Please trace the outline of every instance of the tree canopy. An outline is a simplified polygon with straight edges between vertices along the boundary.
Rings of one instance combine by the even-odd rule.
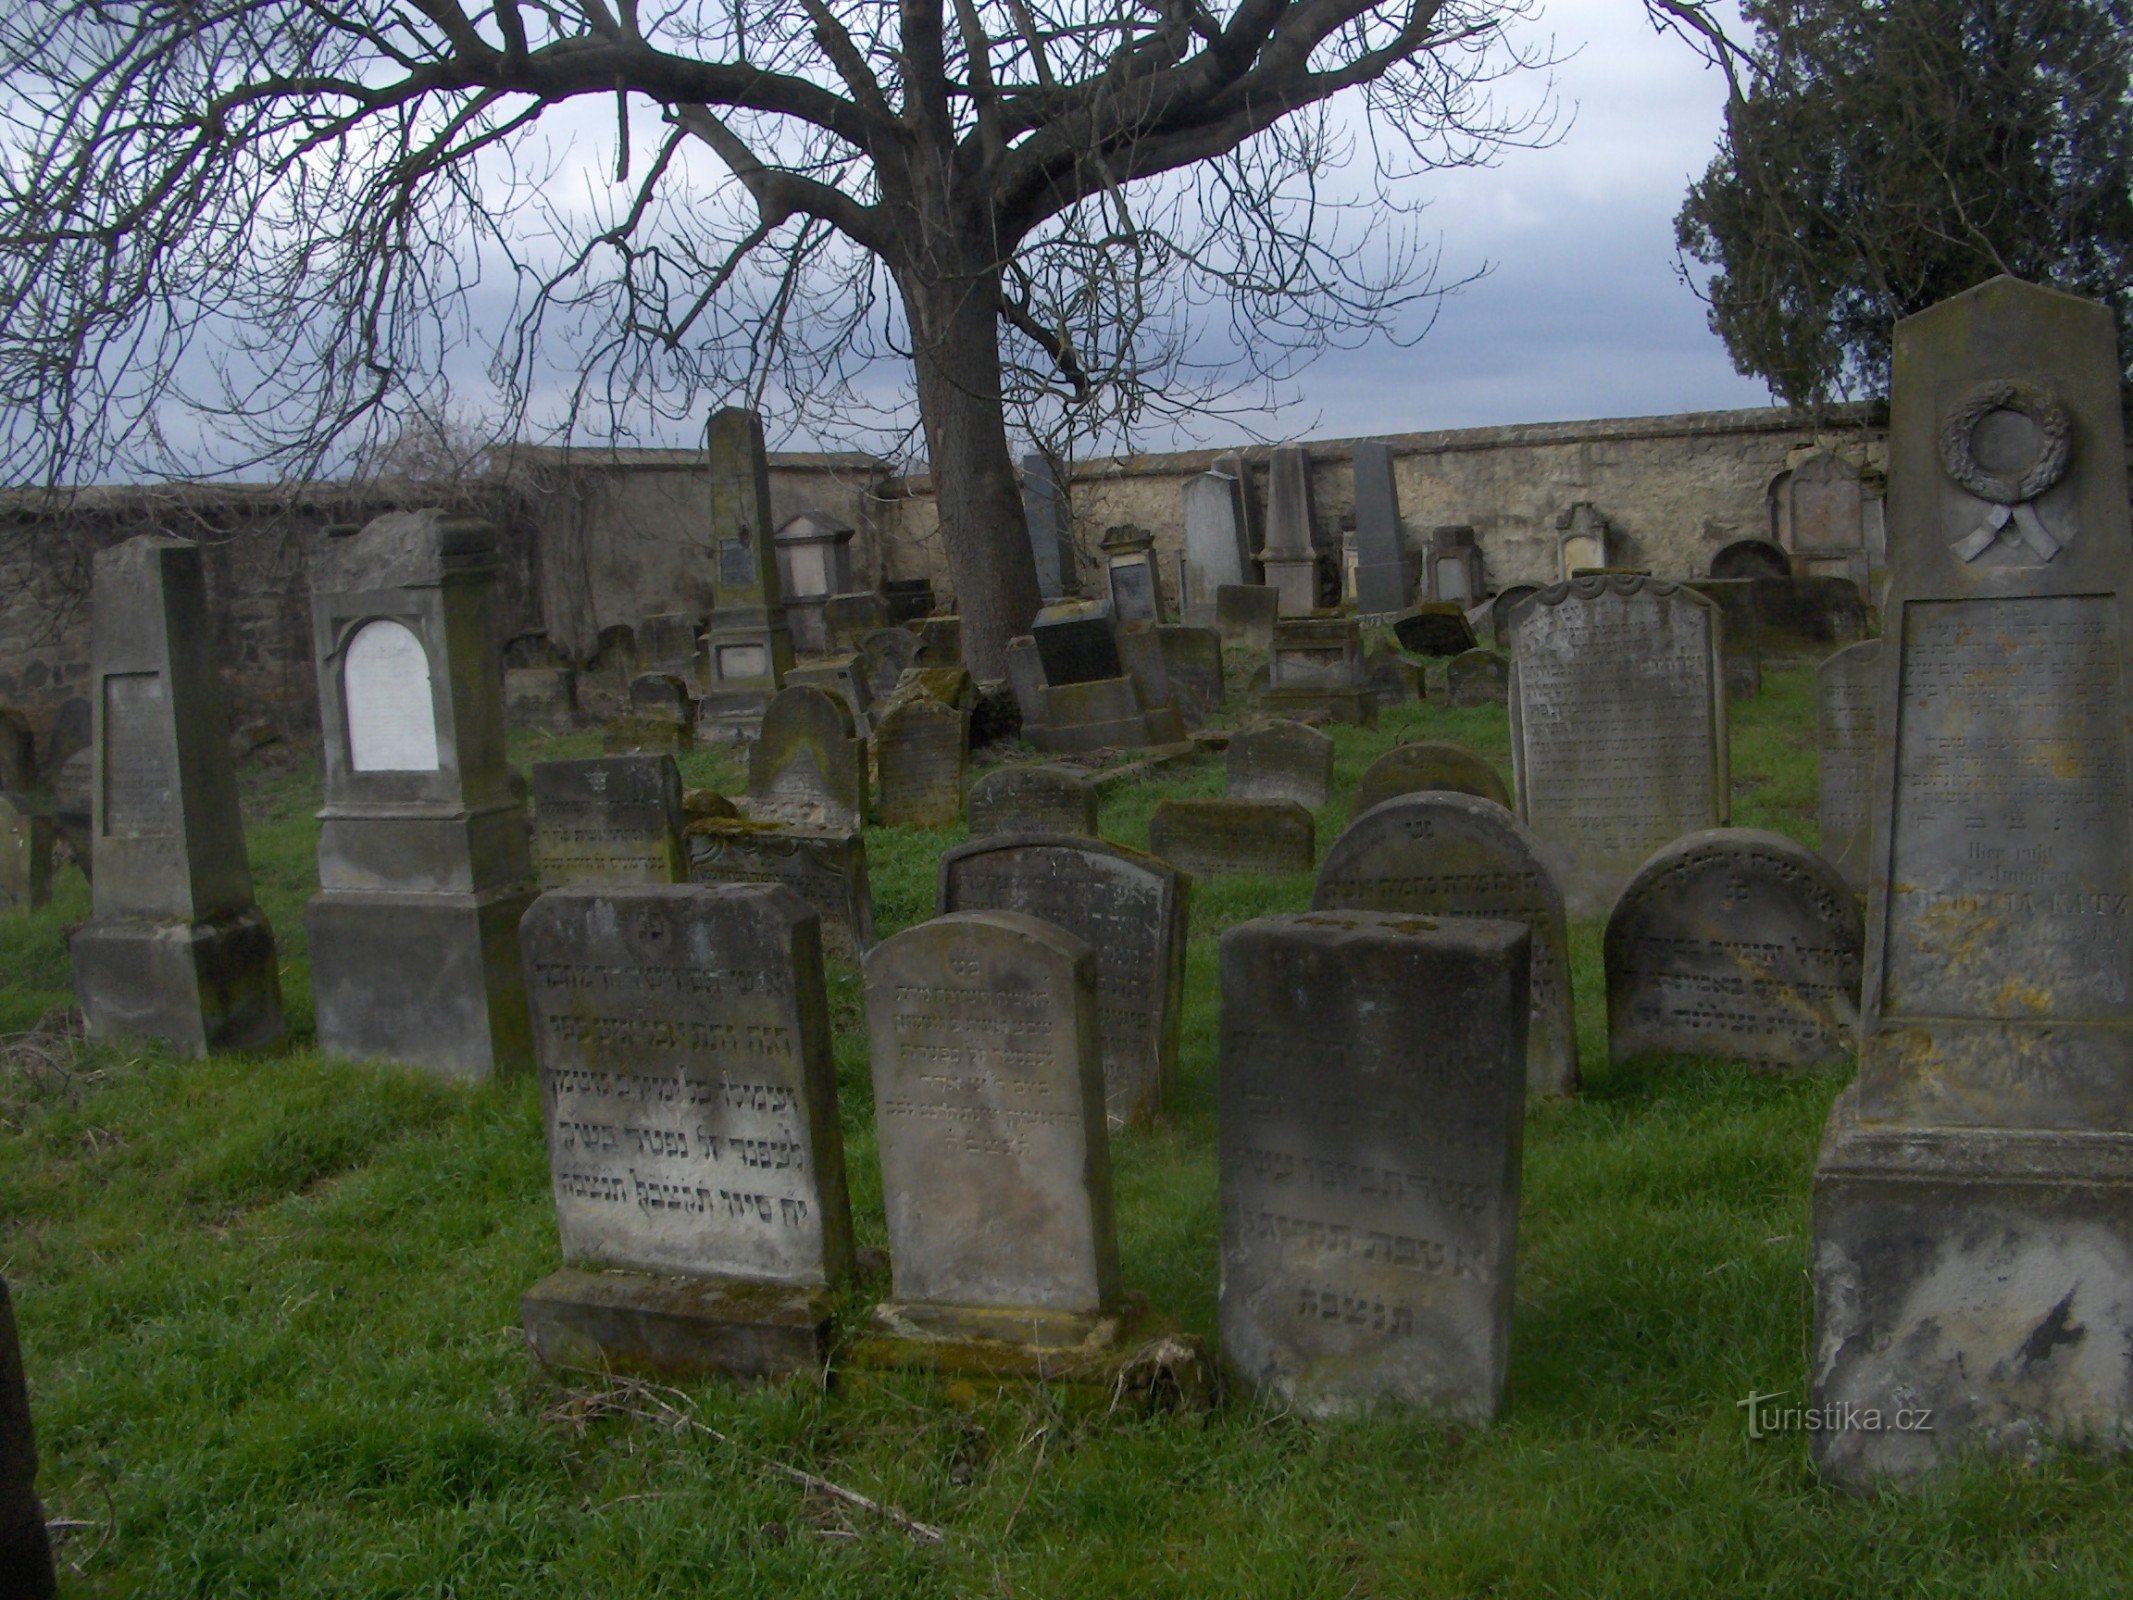
[[[1755,31],[1729,104],[1723,147],[1677,216],[1678,243],[1691,259],[1718,269],[1708,284],[1710,319],[1742,372],[1761,377],[1792,404],[1886,392],[1892,323],[1996,274],[2010,274],[2115,303],[2123,336],[2133,310],[2133,111],[2128,97],[2129,9],[2126,0],[1749,0],[1742,10]]]

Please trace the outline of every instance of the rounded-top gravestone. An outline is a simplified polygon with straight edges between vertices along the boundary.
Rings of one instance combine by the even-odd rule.
[[[1849,886],[1828,862],[1788,838],[1759,830],[1718,828],[1674,841],[1651,858],[1625,889],[1608,920],[1604,945],[1611,1061],[1674,1053],[1725,1057],[1778,1066],[1810,1067],[1844,1059],[1851,1049],[1858,1019],[1863,931],[1861,911]]]
[[[1351,814],[1358,818],[1376,806],[1399,795],[1424,791],[1448,791],[1478,796],[1509,809],[1512,796],[1494,769],[1482,757],[1460,746],[1440,741],[1418,741],[1397,746],[1376,760],[1360,779],[1351,803]]]
[[[1335,747],[1332,738],[1302,723],[1277,718],[1243,729],[1232,735],[1226,755],[1226,793],[1233,799],[1289,800],[1314,809],[1327,803],[1331,793]]]
[[[749,754],[749,811],[756,819],[842,832],[860,827],[864,819],[867,794],[866,745],[856,736],[853,715],[842,697],[808,685],[781,688],[771,699],[765,711],[760,735]]]
[[[970,787],[966,802],[966,819],[971,839],[1017,834],[1080,835],[1094,837],[1098,831],[1098,793],[1095,785],[1082,775],[1068,768],[1039,764],[998,767],[977,779]]]

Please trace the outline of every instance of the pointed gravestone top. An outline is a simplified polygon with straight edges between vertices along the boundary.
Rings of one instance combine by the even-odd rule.
[[[776,604],[779,598],[765,450],[760,419],[753,411],[729,406],[713,414],[708,425],[711,530],[716,608],[722,611]]]

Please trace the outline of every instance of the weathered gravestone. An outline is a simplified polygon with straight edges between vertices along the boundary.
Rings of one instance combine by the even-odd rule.
[[[35,737],[29,721],[20,711],[8,706],[0,706],[0,792],[22,792],[35,785],[38,775]]]
[[[284,1034],[276,946],[268,922],[254,901],[199,550],[185,541],[144,534],[95,556],[92,611],[92,917],[68,941],[77,997],[90,1036],[161,1038],[183,1055],[272,1047]]]
[[[1046,684],[1052,688],[1116,679],[1126,674],[1117,643],[1117,625],[1109,602],[1069,601],[1046,607],[1033,623],[1031,637],[1035,640]]]
[[[1414,601],[1417,571],[1402,534],[1391,447],[1380,440],[1357,443],[1352,452],[1357,563],[1355,578],[1355,608],[1361,616],[1388,616],[1400,612]]]
[[[899,626],[877,630],[864,636],[859,643],[859,653],[864,664],[863,670],[872,700],[883,700],[893,693],[904,672],[917,665],[922,643],[917,634],[909,629]]]
[[[1226,699],[1221,635],[1214,628],[1166,624],[1156,629],[1165,673],[1174,691],[1190,698],[1199,711],[1219,708]]]
[[[1166,860],[1101,841],[1022,835],[975,841],[944,854],[939,867],[938,909],[942,912],[1007,911],[1026,914],[1071,932],[1096,951],[1099,1031],[1108,1113],[1119,1122],[1147,1122],[1160,1114],[1175,1062],[1181,1018],[1190,879]]]
[[[857,737],[849,707],[840,697],[811,686],[792,686],[778,692],[765,711],[760,735],[749,751],[748,814],[756,820],[783,823],[819,831],[846,833],[863,826],[867,800],[867,755],[865,741]]]
[[[851,590],[850,543],[857,531],[851,524],[830,513],[812,509],[790,519],[774,535],[780,591],[795,650],[820,654],[834,648],[826,611],[833,598]]]
[[[1818,824],[1823,855],[1856,892],[1865,892],[1869,861],[1872,815],[1870,799],[1875,743],[1875,711],[1881,643],[1872,639],[1833,653],[1817,671]]]
[[[1890,587],[1881,666],[1859,1080],[1834,1106],[1816,1171],[1813,1405],[1883,1423],[1814,1433],[1810,1445],[1823,1474],[1848,1485],[1912,1474],[1969,1449],[2029,1454],[2043,1439],[2121,1447],[2133,1433],[2133,807],[2128,786],[2127,695],[2133,604],[2118,353],[2108,308],[2002,277],[1897,324],[1890,443]]]
[[[1333,781],[1334,741],[1323,733],[1298,722],[1274,719],[1233,733],[1226,754],[1226,794],[1233,799],[1288,800],[1313,809],[1329,802]]]
[[[1205,625],[1216,621],[1217,593],[1222,587],[1252,583],[1254,577],[1247,531],[1242,518],[1236,479],[1220,472],[1206,472],[1186,481],[1182,491],[1183,537],[1180,602],[1187,621]]]
[[[963,775],[967,749],[967,721],[964,713],[932,698],[908,699],[879,720],[874,737],[881,820],[887,825],[942,827],[959,819],[963,808]]]
[[[1376,725],[1378,704],[1363,653],[1359,628],[1352,618],[1317,617],[1279,621],[1275,629],[1266,685],[1257,695],[1261,707],[1275,715],[1316,715],[1333,721],[1366,726]]]
[[[685,693],[692,695],[700,689],[704,671],[701,637],[706,617],[688,612],[670,612],[644,616],[634,633],[634,653],[640,672],[672,675],[684,681]]]
[[[1022,489],[1027,529],[1037,573],[1041,598],[1048,601],[1061,597],[1074,585],[1077,575],[1066,496],[1052,462],[1044,454],[1032,452],[1021,460]]]
[[[690,882],[712,884],[743,883],[780,884],[790,889],[819,915],[825,951],[854,961],[874,943],[873,913],[864,839],[862,832],[819,832],[717,816],[696,816],[687,821],[684,834]]]
[[[1359,781],[1351,801],[1351,816],[1358,818],[1377,805],[1398,795],[1424,791],[1448,791],[1477,796],[1508,808],[1512,805],[1510,793],[1493,768],[1483,758],[1460,746],[1438,741],[1418,741],[1394,747],[1374,762]]]
[[[1454,656],[1446,663],[1446,705],[1455,708],[1507,704],[1510,671],[1508,659],[1504,655],[1477,647]]]
[[[1753,583],[1741,578],[1721,579],[1716,577],[1692,582],[1689,586],[1713,601],[1719,608],[1726,691],[1731,701],[1759,696],[1762,682],[1759,610],[1755,601]]]
[[[1317,546],[1319,542],[1309,455],[1301,446],[1281,446],[1270,452],[1265,542],[1260,559],[1266,585],[1276,591],[1280,618],[1303,617],[1318,607],[1320,580]]]
[[[1392,629],[1402,648],[1414,653],[1434,657],[1453,656],[1475,648],[1476,641],[1462,605],[1454,601],[1422,603],[1397,618]]]
[[[1427,556],[1427,577],[1424,587],[1424,598],[1471,608],[1483,599],[1485,579],[1482,556],[1473,526],[1464,524],[1439,525],[1433,529]]]
[[[684,882],[687,868],[681,842],[682,810],[679,775],[671,757],[639,755],[534,763],[530,777],[534,807],[533,860],[541,887],[550,889],[584,885],[630,886]]]
[[[870,633],[893,626],[887,601],[878,593],[867,591],[835,595],[824,603],[822,621],[828,638],[827,649],[857,652],[863,639]]]
[[[1790,559],[1781,547],[1763,539],[1737,540],[1721,548],[1713,557],[1710,564],[1710,579],[1722,581],[1742,581],[1765,577],[1790,577],[1792,570]]]
[[[852,1250],[825,983],[816,916],[782,888],[669,886],[565,890],[541,895],[521,927],[564,1268],[523,1296],[522,1319],[535,1352],[551,1365],[673,1374],[714,1371],[754,1376],[821,1369],[834,1290],[849,1276]]]
[[[1526,1031],[1528,1092],[1540,1097],[1575,1093],[1580,1080],[1563,897],[1541,856],[1537,840],[1502,806],[1468,794],[1430,791],[1401,795],[1357,814],[1353,824],[1335,841],[1319,871],[1313,893],[1312,908],[1493,919],[1522,923],[1530,930],[1529,1021]]]
[[[0,911],[39,909],[50,902],[54,829],[52,819],[16,796],[0,793]]]
[[[509,724],[563,734],[576,730],[579,719],[576,670],[569,667],[530,667],[505,670],[503,674],[505,711]]]
[[[1234,799],[1167,799],[1160,800],[1150,823],[1151,852],[1194,875],[1273,874],[1309,871],[1315,855],[1315,824],[1311,811],[1294,801]]]
[[[54,1571],[43,1509],[34,1490],[38,1459],[10,1291],[5,1280],[0,1278],[0,1588],[13,1600],[47,1600],[56,1593]]]
[[[1366,912],[1315,912],[1265,918],[1230,929],[1221,940],[1222,1012],[1218,1101],[1222,1236],[1220,1324],[1223,1358],[1250,1388],[1314,1417],[1388,1400],[1415,1405],[1461,1423],[1491,1421],[1503,1390],[1512,1306],[1526,1059],[1527,929],[1515,923]]]
[[[1572,916],[1601,917],[1638,867],[1660,844],[1728,821],[1730,790],[1720,643],[1714,603],[1686,588],[1641,576],[1601,575],[1578,578],[1543,590],[1516,612],[1510,708],[1515,783],[1521,818],[1544,843]]]
[[[530,1062],[531,1046],[516,929],[534,894],[525,814],[506,753],[498,661],[490,641],[498,564],[495,528],[486,522],[433,510],[377,517],[358,534],[328,537],[311,558],[313,646],[321,709],[325,772],[318,859],[320,891],[306,907],[319,1045],[326,1053],[408,1062],[457,1078],[480,1079]]]
[[[864,658],[855,654],[818,659],[798,664],[786,675],[786,687],[803,687],[820,690],[842,701],[850,715],[855,732],[863,738],[869,731],[873,697],[865,672]]]
[[[1857,1023],[1863,929],[1855,895],[1826,861],[1783,836],[1752,829],[1719,829],[1687,837],[1662,848],[1625,888],[1609,916],[1604,942],[1610,1059],[1619,1062],[1654,1053],[1718,1056],[1783,1067],[1813,1067],[1849,1058]]]
[[[612,754],[681,754],[695,749],[694,726],[696,704],[690,694],[688,684],[680,675],[668,672],[646,672],[632,679],[627,690],[627,713],[604,731],[604,748]]]
[[[961,618],[956,615],[930,615],[916,620],[910,625],[920,642],[920,649],[914,665],[922,669],[963,668]]]
[[[1136,525],[1122,524],[1107,529],[1102,540],[1108,589],[1117,619],[1121,622],[1161,622],[1166,610],[1153,545],[1153,535]]]
[[[866,961],[866,1009],[893,1279],[893,1298],[876,1311],[877,1330],[905,1341],[973,1342],[1069,1352],[1083,1346],[1118,1306],[1117,1250],[1096,1019],[1095,955],[1086,943],[1058,927],[1013,913],[973,911],[924,922],[881,943]]]
[[[1042,724],[1045,713],[1044,691],[1046,687],[1042,663],[1034,637],[1022,635],[1009,640],[1006,650],[1006,668],[1010,686],[1025,730],[1034,729]]]
[[[1017,834],[1061,834],[1094,837],[1098,834],[1099,795],[1095,785],[1081,774],[1065,768],[1043,765],[1019,765],[998,768],[975,781],[967,793],[966,818],[971,839]]]
[[[708,423],[709,532],[712,544],[714,605],[705,636],[706,687],[698,708],[700,725],[712,737],[737,738],[748,733],[793,664],[793,643],[783,608],[770,503],[767,462],[760,420],[754,411],[729,406],[714,413]]]
[[[1225,644],[1261,651],[1271,650],[1278,615],[1279,595],[1274,589],[1253,584],[1221,585],[1216,594],[1216,627]]]
[[[1508,655],[1514,644],[1511,619],[1518,606],[1539,592],[1537,585],[1515,584],[1502,589],[1490,602],[1491,631],[1498,650]]]
[[[1558,517],[1558,578],[1565,581],[1581,572],[1606,569],[1614,564],[1610,551],[1610,523],[1590,502],[1579,501]]]

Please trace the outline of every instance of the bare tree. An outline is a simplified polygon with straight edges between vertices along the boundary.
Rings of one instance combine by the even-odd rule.
[[[623,437],[726,401],[776,398],[781,415],[869,399],[865,362],[886,350],[907,356],[972,664],[990,674],[1038,601],[1006,431],[1012,407],[1034,428],[1130,428],[1167,385],[1188,389],[1195,366],[1251,370],[1358,330],[1388,330],[1429,282],[1400,180],[1429,167],[1480,161],[1545,120],[1493,104],[1496,82],[1537,62],[1506,37],[1528,0],[613,0],[72,0],[0,16],[0,478],[19,483],[77,482],[122,470],[173,470],[209,425],[215,469],[310,474],[452,413],[446,357],[467,342],[490,351],[498,435],[540,419]],[[1373,159],[1337,172],[1350,141]]]

